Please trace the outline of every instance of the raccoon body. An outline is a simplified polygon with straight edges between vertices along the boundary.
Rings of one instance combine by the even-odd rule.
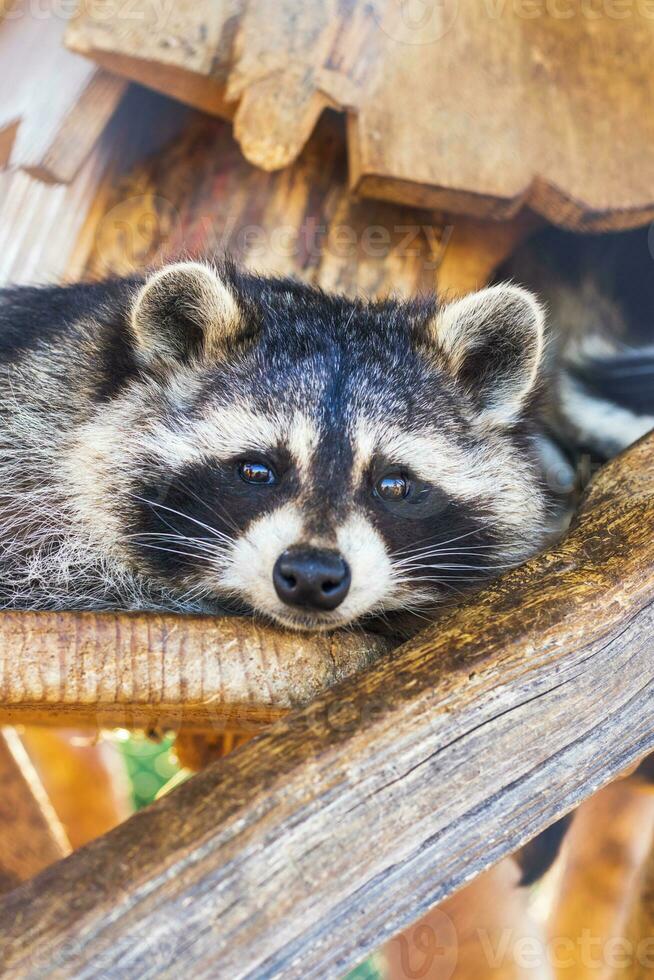
[[[0,606],[19,608],[163,608],[192,611],[249,610],[293,628],[329,629],[393,609],[420,609],[451,598],[540,549],[551,533],[553,499],[543,472],[543,435],[538,408],[545,364],[543,314],[532,294],[514,286],[497,286],[442,307],[433,299],[368,303],[332,296],[288,280],[264,279],[223,267],[181,262],[147,277],[76,286],[10,289],[0,295]]]
[[[551,353],[556,357],[551,376],[556,387],[555,399],[557,440],[573,454],[586,453],[598,461],[605,461],[654,428],[654,239],[650,226],[611,235],[581,235],[550,228],[533,238],[501,271],[501,276],[515,279],[536,292],[546,307],[552,334]]]

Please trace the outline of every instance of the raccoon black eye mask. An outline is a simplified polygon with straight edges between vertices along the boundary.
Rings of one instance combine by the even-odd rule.
[[[234,606],[294,628],[329,629],[390,609],[419,609],[450,598],[540,549],[548,531],[547,506],[535,445],[538,428],[535,406],[543,360],[543,314],[534,296],[513,285],[493,287],[444,306],[434,300],[357,302],[287,280],[259,278],[225,266],[183,263],[166,267],[149,277],[67,287],[11,289],[0,294],[0,604],[21,608],[161,608],[214,611]]]

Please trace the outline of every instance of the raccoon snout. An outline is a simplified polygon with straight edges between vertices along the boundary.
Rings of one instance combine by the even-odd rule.
[[[279,556],[273,570],[273,582],[278,596],[285,604],[295,606],[320,610],[334,610],[345,598],[351,585],[351,573],[347,562],[336,552],[314,548],[290,548]]]

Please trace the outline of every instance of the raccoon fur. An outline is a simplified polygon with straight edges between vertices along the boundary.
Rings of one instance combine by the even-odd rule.
[[[329,629],[392,610],[417,610],[446,601],[535,553],[561,524],[559,501],[544,472],[556,451],[544,428],[540,404],[547,388],[544,314],[534,295],[514,285],[498,285],[445,305],[434,300],[364,302],[331,295],[287,279],[258,278],[231,266],[189,262],[170,265],[148,276],[63,287],[10,288],[0,292],[0,606],[26,609],[163,609],[210,612],[227,609],[252,612],[294,629]]]
[[[654,428],[654,234],[650,226],[609,235],[581,235],[550,228],[530,240],[499,273],[515,279],[536,292],[548,311],[551,338],[550,354],[554,359],[550,379],[556,390],[549,403],[556,413],[555,438],[576,461],[582,453],[597,463],[607,460]]]

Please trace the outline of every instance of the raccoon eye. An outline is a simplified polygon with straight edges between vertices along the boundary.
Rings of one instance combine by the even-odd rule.
[[[398,501],[407,497],[410,490],[410,482],[406,477],[400,474],[387,474],[379,479],[375,485],[375,493],[382,499],[388,501]]]
[[[238,469],[239,476],[244,482],[257,485],[270,485],[277,482],[275,474],[271,467],[264,463],[252,461],[244,461],[239,464]]]

